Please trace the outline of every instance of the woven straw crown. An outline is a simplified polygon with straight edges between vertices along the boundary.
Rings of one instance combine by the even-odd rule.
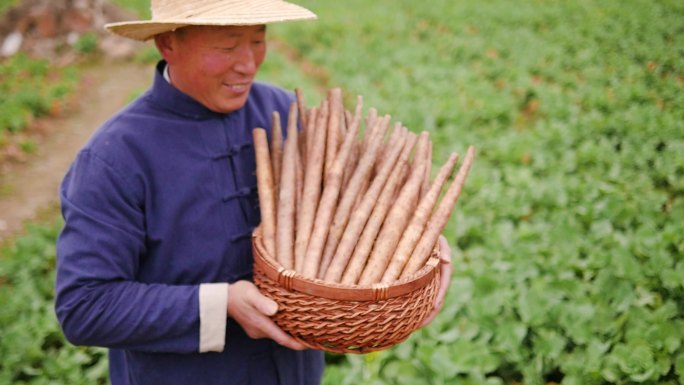
[[[234,25],[256,25],[288,21],[316,19],[316,14],[300,6],[280,0],[152,0],[151,5],[152,20],[111,23],[104,27],[114,33],[129,38],[142,41],[147,40],[158,34],[186,26],[193,25],[225,26]]]

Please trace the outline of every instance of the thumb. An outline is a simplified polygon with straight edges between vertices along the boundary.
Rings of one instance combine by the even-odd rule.
[[[451,262],[451,254],[452,252],[447,240],[444,236],[445,235],[440,235],[439,240],[440,254],[440,258],[442,262],[443,263],[447,263]]]

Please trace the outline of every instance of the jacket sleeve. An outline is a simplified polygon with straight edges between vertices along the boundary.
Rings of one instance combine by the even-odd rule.
[[[65,225],[57,242],[56,293],[55,310],[65,335],[74,344],[130,349],[141,351],[187,353],[199,351],[200,327],[199,285],[173,285],[137,282],[135,278],[145,256],[145,219],[142,205],[144,192],[123,175],[101,159],[86,150],[80,154],[65,177],[61,187],[60,194]]]

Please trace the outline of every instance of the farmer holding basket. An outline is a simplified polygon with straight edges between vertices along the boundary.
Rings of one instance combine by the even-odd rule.
[[[153,85],[148,91],[101,126],[77,156],[62,183],[60,192],[65,225],[57,244],[56,313],[66,336],[73,344],[109,347],[110,376],[112,385],[133,384],[319,384],[323,368],[323,352],[309,350],[278,327],[269,317],[278,312],[278,304],[260,293],[251,281],[253,260],[250,236],[260,222],[252,128],[271,128],[271,112],[279,111],[284,126],[293,95],[285,90],[253,80],[266,55],[266,23],[316,19],[315,13],[281,0],[152,0],[152,20],[107,24],[109,31],[138,41],[153,39],[163,59],[156,66]],[[428,323],[441,307],[451,272],[450,264],[442,263],[442,284]],[[444,260],[448,260],[448,247],[443,239],[440,243]]]

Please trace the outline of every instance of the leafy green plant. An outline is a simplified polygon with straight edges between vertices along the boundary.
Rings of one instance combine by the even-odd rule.
[[[133,60],[138,63],[145,64],[150,64],[155,63],[162,58],[158,51],[155,46],[151,46],[141,50],[135,55]]]
[[[107,384],[107,368],[106,351],[96,348],[76,347],[66,342],[60,330],[53,311],[55,260],[55,242],[57,233],[61,226],[60,222],[50,225],[36,225],[30,226],[26,235],[16,240],[15,244],[3,248],[0,254],[0,304],[0,349],[0,384],[33,384],[42,383],[65,384]]]
[[[57,109],[66,102],[66,97],[74,90],[77,80],[77,71],[73,68],[58,68],[50,64],[47,60],[37,59],[32,59],[22,54],[18,54],[10,58],[0,62],[0,134],[20,132],[26,128],[34,118],[46,115]]]
[[[17,3],[17,0],[0,0],[0,13],[4,12],[6,10]]]
[[[150,1],[146,0],[116,0],[113,2],[124,8],[134,12],[144,18],[149,18],[151,13],[150,8]]]
[[[286,89],[294,92],[295,88],[301,88],[305,99],[312,100],[319,100],[325,91],[319,84],[300,69],[297,62],[291,60],[282,52],[276,49],[272,49],[268,54],[257,75],[258,80],[275,84]]]
[[[80,36],[74,45],[74,49],[81,54],[92,54],[96,52],[98,48],[98,37],[96,33],[89,32]]]

